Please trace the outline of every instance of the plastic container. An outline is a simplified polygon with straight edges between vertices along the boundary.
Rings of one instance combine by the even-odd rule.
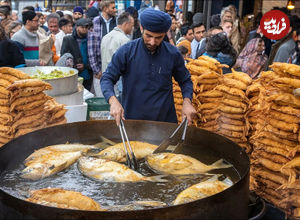
[[[78,91],[72,94],[68,95],[54,96],[54,97],[58,103],[64,104],[68,106],[75,105],[82,105],[84,101],[84,90],[83,86],[79,83],[78,84]]]
[[[105,98],[101,97],[94,97],[92,98],[86,99],[86,103],[88,104],[87,115],[87,120],[106,120],[111,119],[110,112],[110,105],[106,102]]]
[[[83,121],[86,121],[87,115],[87,103],[84,102],[83,104],[79,105],[71,105],[64,107],[69,110],[66,112],[65,116],[67,120],[67,123]]]

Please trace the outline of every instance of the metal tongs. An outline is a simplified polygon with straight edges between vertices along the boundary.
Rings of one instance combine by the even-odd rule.
[[[185,138],[187,129],[188,121],[186,117],[183,120],[170,137],[162,141],[162,142],[159,146],[153,153],[160,153],[166,151],[166,150],[170,145],[174,145],[175,143],[175,148],[171,151],[174,153],[178,153],[181,149],[183,145]],[[178,142],[178,138],[175,137],[178,132],[182,126],[184,126],[183,133],[180,140]]]
[[[137,170],[138,168],[138,164],[135,156],[129,141],[125,127],[122,119],[121,118],[119,127],[122,140],[126,155],[126,165],[130,168],[134,170]],[[127,144],[131,154],[131,158],[129,155],[127,147],[125,141],[124,136],[125,136]]]

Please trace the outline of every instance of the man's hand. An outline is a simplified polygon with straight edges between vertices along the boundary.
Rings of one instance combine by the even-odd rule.
[[[40,66],[45,66],[46,65],[45,61],[44,61],[40,59],[39,62]]]
[[[122,106],[118,100],[115,96],[111,96],[113,97],[110,97],[109,101],[110,107],[110,115],[114,117],[116,121],[117,126],[121,125],[120,124],[120,119],[123,118],[121,119],[125,120],[124,114],[124,110]]]
[[[54,43],[56,39],[55,34],[51,34],[51,37],[53,41]]]
[[[84,64],[83,64],[79,63],[81,64],[76,64],[76,68],[80,71],[83,71],[84,69]]]
[[[100,79],[102,75],[102,74],[101,70],[98,74],[95,74],[95,78],[98,79]]]
[[[195,109],[192,105],[191,100],[188,98],[184,98],[183,103],[182,111],[182,115],[183,117],[186,116],[188,121],[189,126],[190,125],[192,124],[192,120],[195,114],[196,114],[196,110]]]

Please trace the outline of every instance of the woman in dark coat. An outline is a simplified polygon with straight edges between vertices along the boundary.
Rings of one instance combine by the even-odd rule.
[[[0,67],[6,66],[7,67],[23,67],[25,66],[25,62],[24,57],[17,45],[6,37],[4,28],[0,25]]]
[[[231,72],[231,68],[235,63],[237,57],[237,53],[233,47],[227,36],[225,32],[221,32],[212,36],[207,39],[206,50],[206,52],[202,55],[207,56],[214,58],[223,64],[227,64],[230,68],[223,68],[223,73],[227,73]]]

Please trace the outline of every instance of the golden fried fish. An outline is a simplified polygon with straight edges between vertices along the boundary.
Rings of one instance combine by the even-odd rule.
[[[299,168],[300,166],[300,157],[297,157],[287,163],[283,166],[282,167],[281,169],[286,169],[295,168]]]
[[[78,167],[81,172],[85,175],[91,178],[99,180],[106,182],[134,182],[143,181],[162,182],[166,182],[166,180],[162,179],[163,175],[157,176],[147,177],[133,170],[122,164],[116,162],[98,158],[92,157],[81,157],[78,161]]]
[[[24,73],[21,71],[17,69],[9,67],[1,67],[0,70],[1,73],[9,75],[15,77],[19,79],[28,79],[31,77],[28,74]]]
[[[247,85],[250,85],[252,81],[252,79],[248,74],[241,72],[239,72],[235,71],[232,67],[231,71],[232,69],[232,73],[229,73],[225,75],[228,79],[229,78],[241,81],[242,82]]]
[[[103,150],[96,155],[101,158],[118,162],[125,162],[126,160],[126,156],[124,148],[123,143],[119,143],[115,145],[114,145]],[[150,144],[146,142],[134,141],[130,141],[130,144],[135,155],[137,159],[141,159],[145,157],[150,154],[152,154],[154,150],[159,146],[151,144]],[[129,150],[128,146],[127,147]]]
[[[52,88],[51,84],[48,83],[38,79],[22,79],[24,80],[20,80],[16,81],[6,89],[10,90],[8,91],[13,91],[15,90],[24,88],[29,87],[45,87],[46,90],[52,89]]]
[[[27,179],[36,180],[44,178],[50,176],[59,172],[67,168],[73,164],[81,156],[83,152],[94,147],[90,145],[70,144],[65,144],[63,145],[54,145],[39,149],[26,158],[24,162],[26,167],[22,172],[21,177]]]
[[[274,62],[270,67],[276,72],[282,71],[282,72],[291,74],[292,75],[296,76],[300,76],[300,69],[299,65],[294,64],[282,63],[278,62]]]
[[[79,157],[80,157],[82,152],[79,151],[75,152],[52,152],[49,154],[44,155],[36,159],[37,160],[32,160],[28,162],[26,162],[26,167],[22,172],[21,177],[27,179],[36,180],[44,178],[59,172],[67,168],[75,162],[76,162]]]
[[[31,196],[27,199],[27,201],[39,204],[58,208],[71,209],[81,210],[100,211],[106,211],[105,209],[101,208],[101,206],[96,202],[92,199],[86,196],[85,196],[79,192],[71,191],[58,188],[45,188],[37,190],[31,192]]]
[[[11,112],[18,106],[30,103],[32,102],[41,100],[46,98],[44,93],[39,93],[31,96],[23,97],[18,98],[12,102],[10,106],[10,110]]]
[[[146,159],[149,166],[153,169],[163,173],[177,175],[183,175],[198,174],[205,173],[211,170],[225,168],[232,167],[232,165],[223,163],[225,162],[221,159],[217,161],[210,165],[207,165],[189,156],[181,154],[167,153],[156,153],[158,154],[153,154],[149,155]]]
[[[211,196],[220,192],[228,188],[233,185],[233,183],[230,179],[226,178],[225,180],[221,181],[217,180],[217,175],[203,182],[193,185],[190,187],[179,193],[175,200],[173,202],[174,205],[183,204],[181,203],[186,203],[200,199],[202,199],[206,197]]]
[[[79,151],[84,152],[94,148],[94,146],[93,145],[75,144],[60,144],[56,145],[52,145],[45,147],[39,149],[35,151],[24,160],[26,161],[30,161],[42,156],[42,155],[52,153],[50,152],[57,151],[72,152]]]

